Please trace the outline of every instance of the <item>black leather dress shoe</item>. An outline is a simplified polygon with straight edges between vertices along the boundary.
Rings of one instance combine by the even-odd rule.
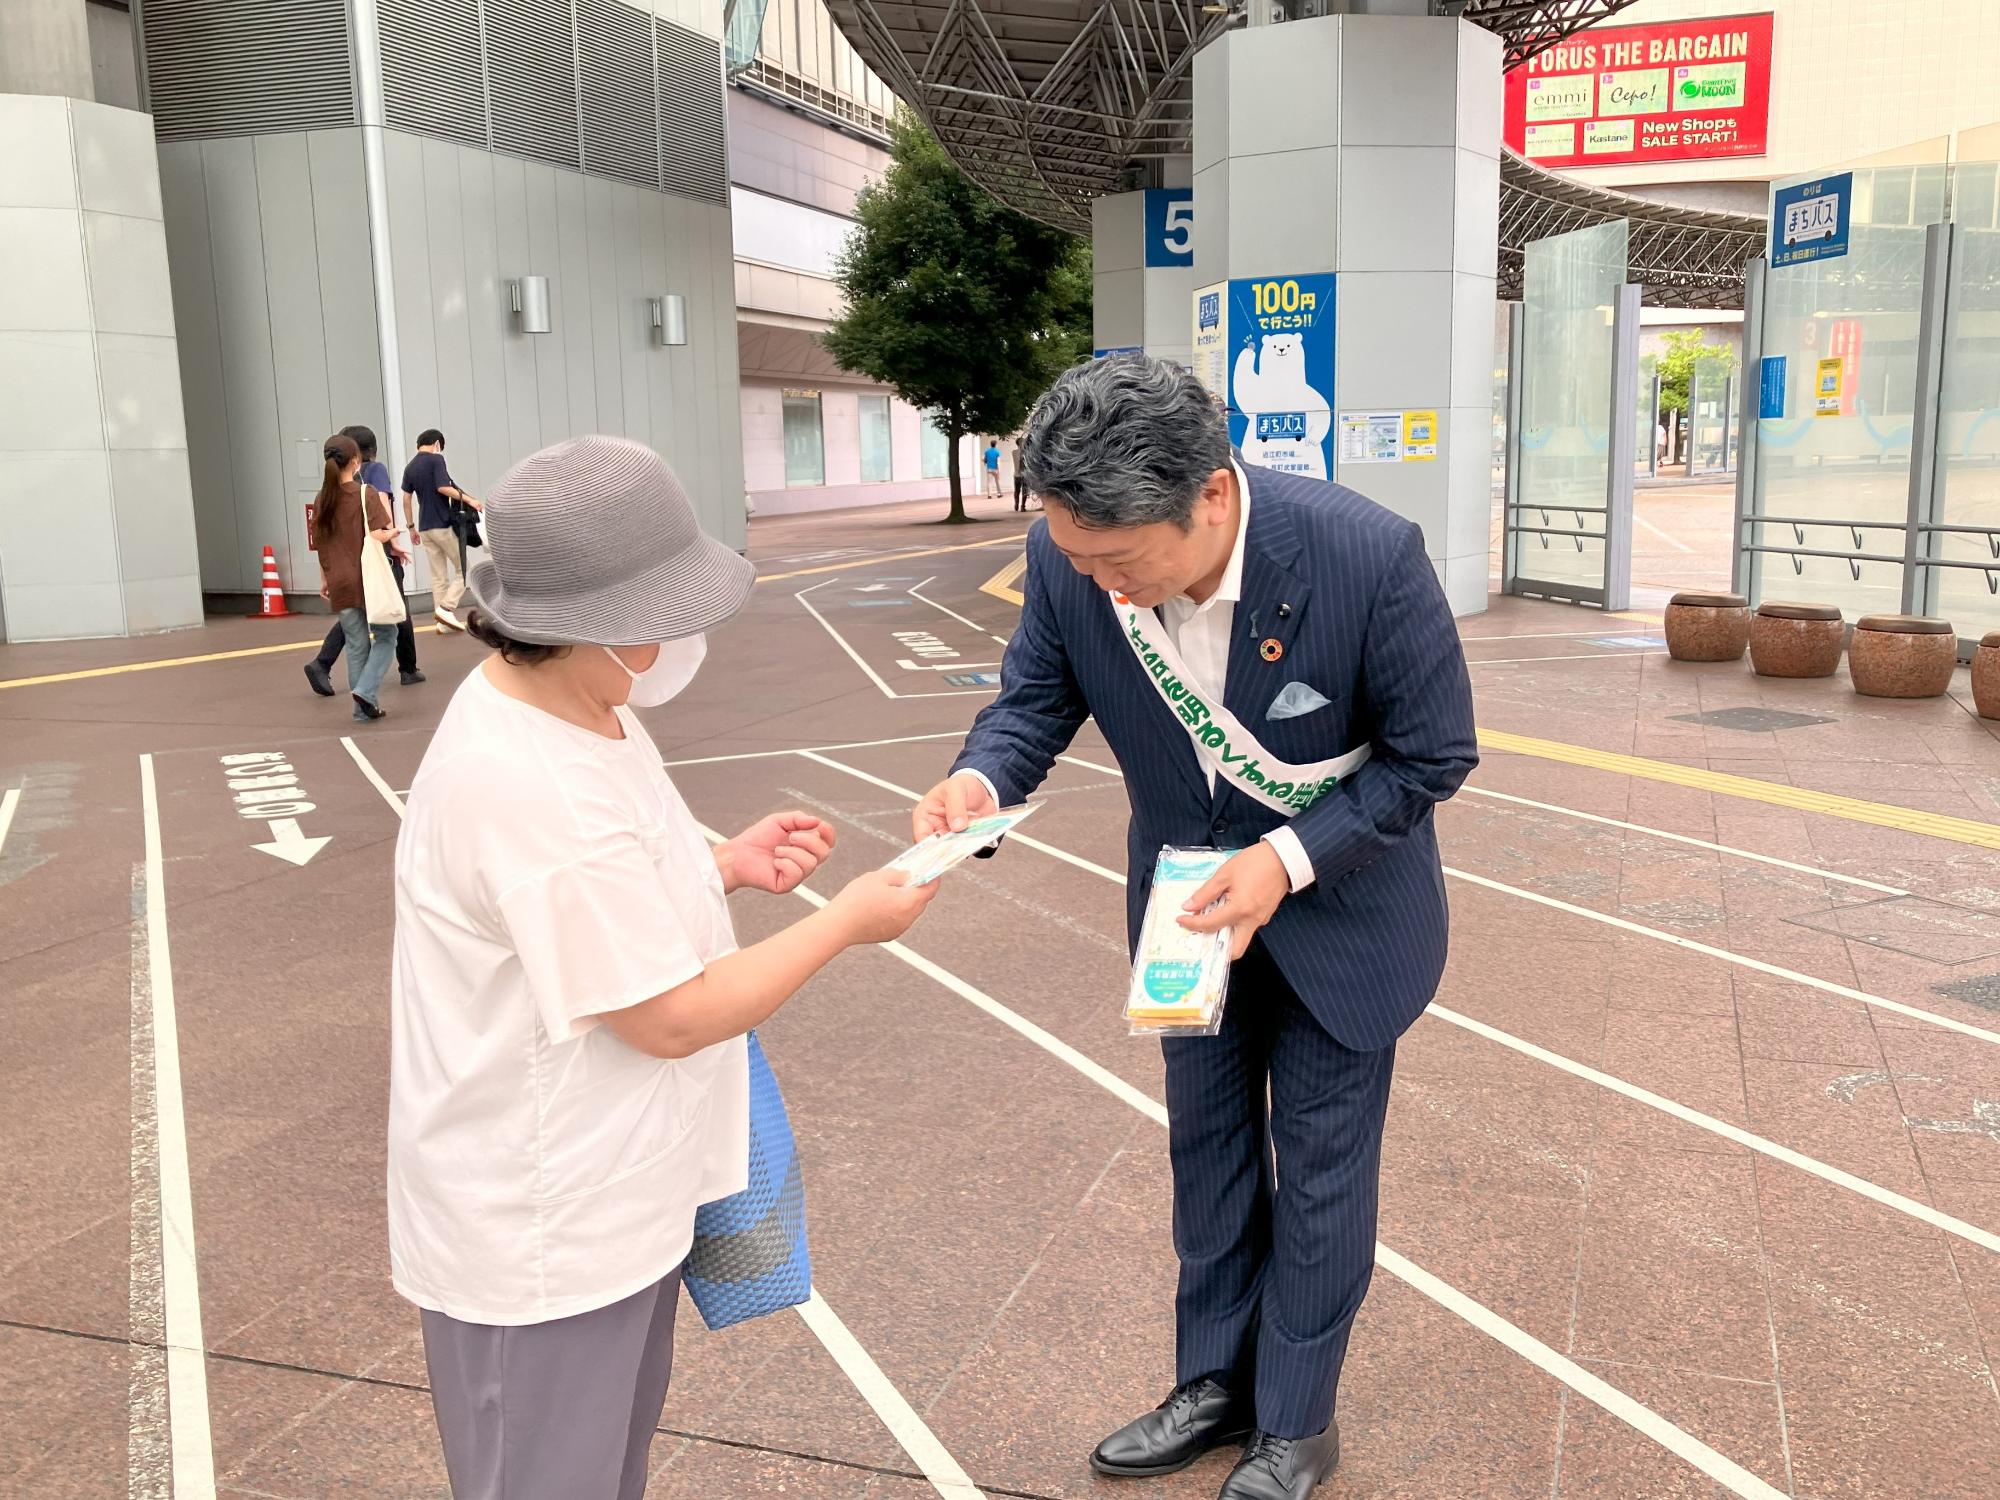
[[[1109,1477],[1145,1477],[1169,1474],[1186,1468],[1211,1449],[1243,1439],[1253,1428],[1249,1408],[1218,1382],[1205,1378],[1179,1386],[1160,1406],[1103,1439],[1091,1456],[1092,1469]]]
[[[1338,1426],[1331,1422],[1319,1436],[1301,1439],[1281,1439],[1260,1431],[1251,1436],[1244,1457],[1224,1482],[1217,1500],[1306,1500],[1314,1488],[1333,1472],[1339,1460]]]

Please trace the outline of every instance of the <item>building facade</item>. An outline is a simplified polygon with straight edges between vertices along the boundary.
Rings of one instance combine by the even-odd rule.
[[[729,102],[742,459],[748,503],[757,514],[785,514],[937,498],[948,494],[949,443],[928,418],[884,387],[837,369],[819,341],[843,305],[833,271],[852,227],[856,198],[888,165],[888,129],[896,101],[883,83],[865,68],[818,0],[770,0],[755,55],[733,76]],[[968,435],[961,443],[961,470],[967,493],[977,494],[980,438]],[[1003,478],[1011,486],[1011,454],[1003,443]]]
[[[150,0],[138,14],[76,0],[9,0],[7,27],[40,20],[0,74],[0,126],[35,147],[0,169],[0,249],[32,269],[0,305],[1,477],[13,494],[59,487],[77,508],[0,506],[0,591],[10,640],[135,633],[199,623],[202,610],[255,597],[267,545],[288,593],[314,603],[320,577],[305,527],[327,433],[357,421],[375,428],[393,472],[422,428],[442,428],[454,477],[477,494],[526,453],[568,436],[601,431],[645,441],[675,464],[711,532],[739,547],[746,542],[721,0]],[[30,74],[24,60],[62,58],[73,33],[83,38],[83,65]],[[53,275],[60,298],[29,295]],[[419,559],[412,593],[429,588]]]

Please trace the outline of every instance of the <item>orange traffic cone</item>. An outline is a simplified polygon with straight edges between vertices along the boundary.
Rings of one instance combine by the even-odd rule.
[[[260,608],[249,617],[255,619],[272,619],[289,617],[292,613],[286,605],[281,581],[277,571],[273,549],[267,545],[263,550],[261,593]]]

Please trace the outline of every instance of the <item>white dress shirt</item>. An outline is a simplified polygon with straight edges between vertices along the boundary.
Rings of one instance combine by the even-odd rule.
[[[1231,554],[1218,587],[1208,599],[1199,603],[1184,594],[1168,601],[1157,610],[1162,623],[1181,657],[1191,683],[1212,701],[1223,701],[1236,607],[1242,593],[1250,504],[1249,485],[1239,466],[1232,464],[1239,500],[1238,527]],[[1283,861],[1293,893],[1312,885],[1316,872],[1295,830],[1284,825],[1263,836]],[[965,774],[977,776],[997,803],[997,793],[984,774],[967,767]],[[1204,758],[1202,762],[1211,794],[1216,780],[1216,770]]]

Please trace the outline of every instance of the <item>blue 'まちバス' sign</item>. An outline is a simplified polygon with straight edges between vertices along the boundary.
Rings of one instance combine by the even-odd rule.
[[[1193,193],[1191,188],[1147,189],[1144,194],[1145,231],[1144,264],[1147,268],[1192,266]]]
[[[1852,192],[1851,171],[1775,189],[1770,228],[1769,265],[1775,269],[1842,257],[1848,253]]]

